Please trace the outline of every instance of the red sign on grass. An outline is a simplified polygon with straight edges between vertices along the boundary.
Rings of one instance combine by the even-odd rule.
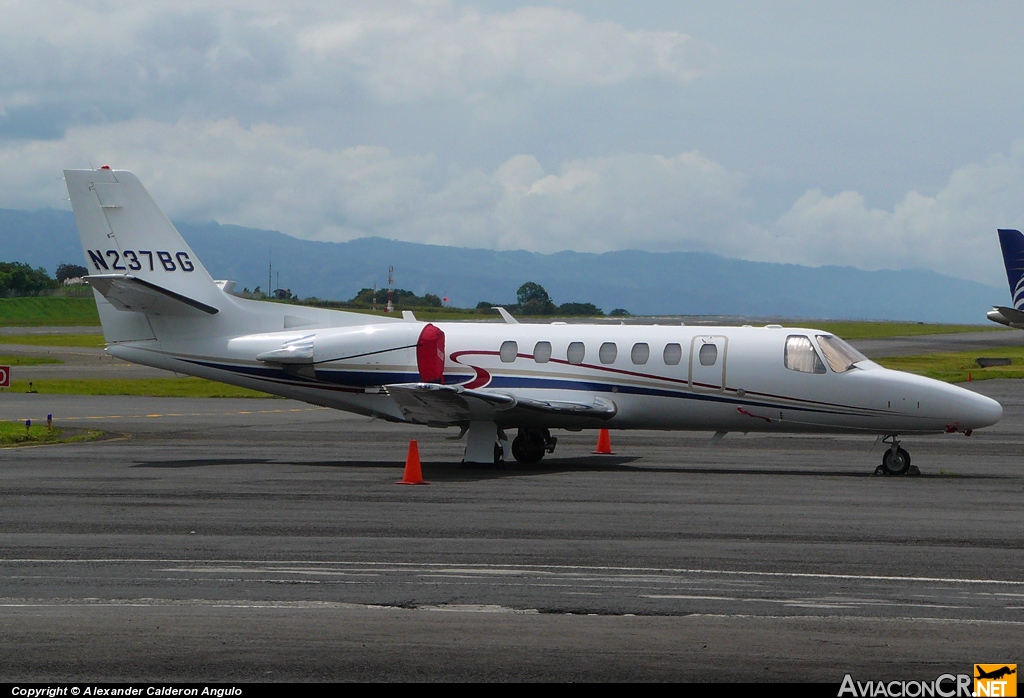
[[[10,386],[10,366],[0,366],[0,387],[6,388]]]

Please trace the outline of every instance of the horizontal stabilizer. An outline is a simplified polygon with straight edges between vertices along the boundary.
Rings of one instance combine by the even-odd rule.
[[[999,314],[1006,318],[1007,322],[1011,323],[1015,326],[1024,326],[1024,310],[1018,310],[1015,308],[1007,308],[998,304],[994,309],[999,311]],[[989,314],[989,319],[991,319],[991,314]]]
[[[606,419],[613,417],[617,411],[616,405],[609,400],[595,395],[592,402],[548,401],[517,397],[509,394],[472,390],[457,386],[449,386],[427,383],[385,385],[386,392],[395,402],[406,419],[411,422],[433,425],[463,423],[469,421],[492,421],[500,418],[504,421],[513,421],[517,414],[532,414],[543,413],[548,415],[584,417]]]
[[[83,277],[84,279],[118,310],[138,312],[154,315],[177,316],[200,315],[212,315],[220,312],[216,308],[139,278],[129,274],[103,274]]]

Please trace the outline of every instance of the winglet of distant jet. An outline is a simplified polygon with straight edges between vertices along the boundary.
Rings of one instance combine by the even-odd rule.
[[[989,320],[1007,326],[1019,329],[1024,329],[1024,234],[1017,230],[1007,229],[999,229],[998,233],[1012,301],[1012,307],[996,306],[986,314]]]

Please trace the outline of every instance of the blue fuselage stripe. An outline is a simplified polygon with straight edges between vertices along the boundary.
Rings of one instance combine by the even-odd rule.
[[[487,387],[503,389],[551,389],[598,393],[612,393],[695,400],[744,406],[793,411],[835,414],[864,414],[839,405],[814,407],[783,404],[717,394],[666,389],[581,380],[499,375],[493,376]],[[360,371],[331,369],[316,369],[316,379],[293,374],[276,367],[243,366],[191,359],[183,359],[190,363],[251,377],[312,387],[318,385],[359,389],[367,387],[416,382],[420,380],[418,373],[408,372]],[[446,375],[446,383],[456,385],[470,381],[472,376]]]

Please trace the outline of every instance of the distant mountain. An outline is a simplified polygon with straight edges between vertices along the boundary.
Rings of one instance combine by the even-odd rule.
[[[519,286],[527,280],[543,284],[555,302],[592,302],[606,311],[621,307],[635,314],[708,315],[869,319],[983,323],[986,311],[1005,296],[1005,290],[922,270],[868,272],[849,267],[814,267],[733,260],[705,253],[623,251],[600,254],[565,252],[546,254],[447,247],[365,238],[343,243],[305,241],[278,232],[209,223],[176,223],[181,233],[215,278],[235,280],[240,288],[268,285],[268,262],[272,257],[275,287],[280,271],[280,285],[303,297],[349,299],[363,287],[386,286],[388,265],[395,266],[395,285],[421,295],[427,292],[449,297],[453,306],[474,307],[478,301],[513,302]],[[58,210],[24,211],[0,209],[0,261],[22,261],[54,271],[59,262],[84,263],[72,213]]]

